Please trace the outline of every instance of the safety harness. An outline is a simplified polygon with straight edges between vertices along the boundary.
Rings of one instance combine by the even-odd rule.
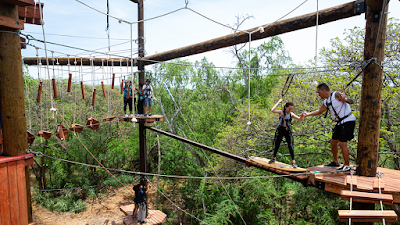
[[[332,97],[334,92],[333,91],[328,99],[327,98],[326,104],[327,108],[331,107],[333,112],[334,112],[335,118],[334,117],[333,121],[337,122],[338,126],[340,123],[340,122],[352,115],[352,112],[351,112],[343,117],[339,117],[339,113],[340,113],[345,103],[342,103],[342,108],[341,106],[340,110],[338,114],[335,109],[332,105]],[[327,112],[326,110],[325,119],[327,116],[328,110]],[[330,98],[330,103],[329,101]]]
[[[290,112],[289,115],[290,115],[289,119],[285,119],[286,115],[286,112],[283,112],[282,119],[287,131],[289,131],[289,127],[291,124],[292,118]]]

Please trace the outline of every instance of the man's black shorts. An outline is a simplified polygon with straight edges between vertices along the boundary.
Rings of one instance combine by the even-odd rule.
[[[349,121],[345,123],[344,124],[336,125],[333,132],[332,136],[332,140],[338,140],[341,142],[345,142],[349,141],[354,138],[354,135],[355,121]]]

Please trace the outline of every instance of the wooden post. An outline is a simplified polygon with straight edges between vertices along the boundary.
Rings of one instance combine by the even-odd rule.
[[[387,15],[383,13],[382,20],[380,20],[382,11],[387,13],[387,7],[382,10],[383,0],[371,0],[367,2],[366,23],[366,27],[364,49],[364,60],[369,60],[374,57],[377,58],[376,63],[371,63],[365,70],[363,75],[360,110],[360,118],[357,154],[357,175],[371,177],[375,177],[377,173],[380,130],[381,116],[381,100],[382,90],[383,72],[380,66],[379,66],[384,59],[384,54],[386,35]],[[374,209],[375,204],[358,203],[354,203],[354,209]],[[373,224],[371,223],[356,223],[359,224]],[[377,38],[378,32],[380,36]]]
[[[26,154],[25,150],[27,150],[26,125],[24,94],[24,85],[22,73],[22,61],[20,48],[21,48],[19,36],[15,33],[0,32],[0,110],[3,132],[3,139],[4,155],[11,156]],[[0,2],[0,16],[3,16],[18,19],[18,6],[3,2]],[[26,186],[28,209],[28,219],[30,223],[32,220],[32,210],[30,198],[30,191],[29,176],[26,176],[27,181]],[[15,32],[15,30],[0,27],[0,31],[4,31]],[[29,167],[25,167],[26,171],[26,174],[29,174]]]
[[[146,173],[147,171],[147,163],[146,140],[146,130],[143,123],[139,123],[139,128],[140,150],[140,172],[142,172]],[[139,58],[143,58],[144,56],[144,24],[145,23],[142,22],[138,23],[138,40]],[[140,21],[144,19],[144,0],[138,0],[138,21]],[[144,83],[144,64],[140,60],[138,64],[139,76],[139,83]],[[141,182],[143,186],[147,185],[147,180],[142,179],[146,177],[142,175],[141,177]],[[148,202],[148,199],[146,194],[146,201]],[[146,211],[146,217],[148,213],[147,209]],[[148,205],[149,204],[146,204],[147,208],[148,210]]]

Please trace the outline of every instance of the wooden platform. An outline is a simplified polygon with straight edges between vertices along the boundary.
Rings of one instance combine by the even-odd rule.
[[[159,210],[149,210],[148,215],[148,217],[145,221],[147,225],[163,224],[165,222],[166,218],[166,214]],[[120,209],[125,215],[123,221],[125,225],[134,225],[139,224],[137,218],[138,217],[132,218],[133,208],[134,210],[134,204],[130,204],[132,205],[128,205],[120,207]]]
[[[350,190],[351,177],[349,174],[337,173],[314,173],[309,176],[309,182],[318,188],[332,193],[340,194],[342,190]],[[381,180],[381,186],[382,194],[391,194],[393,197],[393,203],[400,204],[400,171],[378,167],[378,171],[383,172]],[[379,193],[379,181],[377,177],[369,177],[359,176],[355,174],[353,177],[353,190],[355,191],[373,193]],[[310,172],[319,171],[336,170],[336,168],[327,168],[322,166],[317,166],[308,168]]]
[[[137,123],[152,123],[158,121],[163,121],[163,116],[161,115],[154,115],[150,116],[135,116]],[[132,120],[133,116],[126,117],[124,116],[120,116],[119,119],[120,121],[131,122],[132,122]]]

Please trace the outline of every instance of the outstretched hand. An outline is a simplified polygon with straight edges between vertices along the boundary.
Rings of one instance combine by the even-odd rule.
[[[308,117],[307,112],[303,112],[302,114],[301,112],[301,117],[307,117],[307,115]]]

